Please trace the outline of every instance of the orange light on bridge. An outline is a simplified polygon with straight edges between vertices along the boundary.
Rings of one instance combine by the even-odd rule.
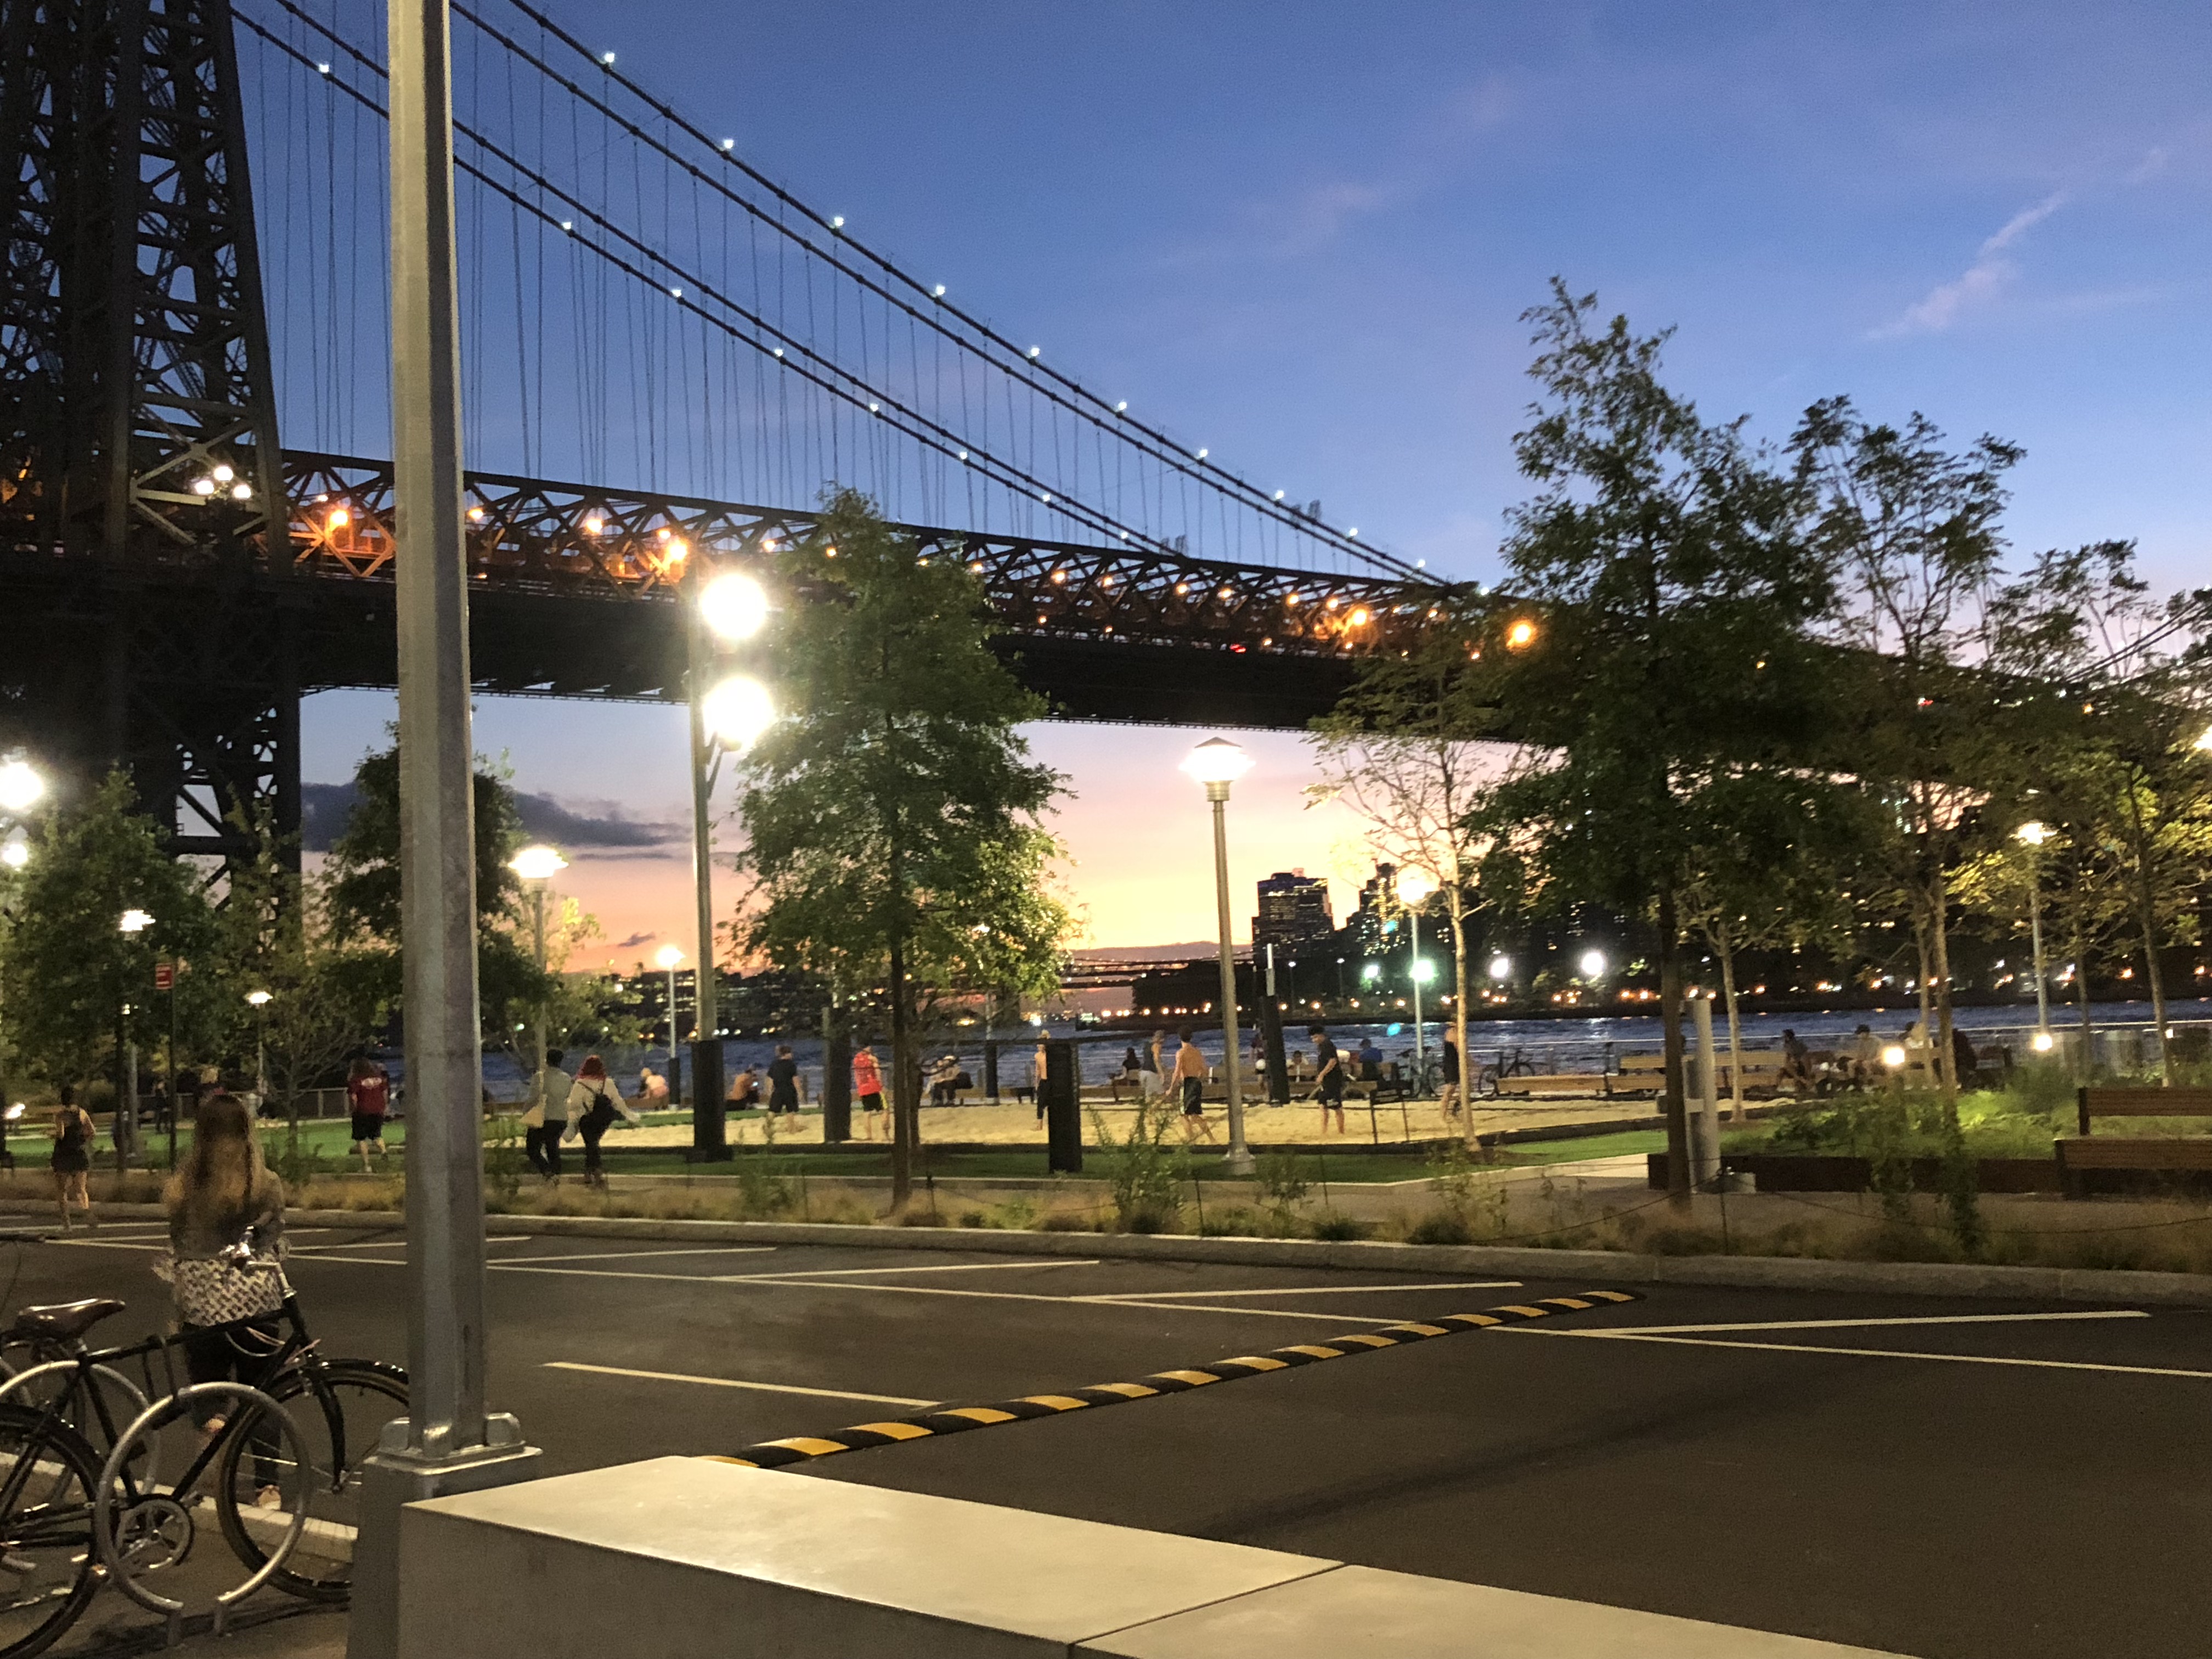
[[[590,514],[582,520],[582,529],[586,535],[596,537],[603,533],[605,523],[605,519],[598,514]]]
[[[485,509],[480,506],[472,506],[467,509],[467,517],[471,523],[481,523],[485,516]]]
[[[1347,617],[1347,623],[1353,628],[1365,627],[1371,619],[1370,612],[1364,607],[1357,607]]]
[[[338,507],[331,509],[326,520],[327,529],[332,532],[343,528],[350,523],[350,514],[345,507]]]
[[[1540,631],[1534,622],[1526,617],[1515,620],[1508,628],[1505,639],[1508,647],[1514,650],[1524,650],[1534,645]]]

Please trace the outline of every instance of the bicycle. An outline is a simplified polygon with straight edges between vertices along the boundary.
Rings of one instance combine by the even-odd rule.
[[[382,1425],[407,1409],[406,1373],[379,1362],[322,1357],[295,1297],[287,1291],[279,1314],[209,1328],[262,1364],[260,1387],[226,1381],[175,1386],[181,1334],[103,1350],[90,1349],[85,1334],[127,1305],[110,1297],[22,1310],[0,1336],[0,1350],[28,1348],[30,1363],[0,1383],[0,1659],[27,1659],[53,1644],[81,1614],[104,1578],[180,1631],[185,1605],[145,1582],[185,1562],[200,1528],[195,1512],[211,1498],[220,1530],[248,1577],[213,1600],[214,1626],[220,1632],[234,1604],[266,1583],[308,1601],[342,1601],[350,1589],[361,1457],[375,1447]],[[229,1414],[202,1435],[182,1474],[165,1487],[160,1478],[162,1430],[217,1406]],[[136,1359],[146,1381],[143,1389],[120,1368]],[[272,1317],[283,1324],[272,1346],[262,1323]]]

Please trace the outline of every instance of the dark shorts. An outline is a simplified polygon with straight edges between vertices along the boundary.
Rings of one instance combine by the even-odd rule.
[[[880,1091],[858,1096],[860,1109],[864,1112],[876,1112],[888,1110],[884,1096]]]
[[[351,1115],[351,1139],[353,1142],[380,1141],[384,1136],[385,1115],[355,1111]]]
[[[1182,1110],[1185,1115],[1201,1115],[1203,1112],[1202,1091],[1203,1085],[1200,1080],[1194,1078],[1187,1078],[1182,1081]]]

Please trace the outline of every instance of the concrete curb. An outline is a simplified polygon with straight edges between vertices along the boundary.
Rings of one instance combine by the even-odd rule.
[[[983,1254],[1527,1276],[1545,1279],[1987,1298],[2212,1307],[2212,1276],[2149,1272],[1722,1255],[1650,1255],[1625,1252],[1483,1246],[1436,1246],[1364,1241],[1285,1240],[778,1222],[734,1222],[569,1216],[491,1215],[486,1218],[489,1234],[670,1241],[813,1244],[878,1249],[957,1249]],[[293,1227],[399,1232],[405,1224],[398,1212],[295,1210],[287,1216]],[[158,1205],[105,1205],[100,1212],[114,1221],[160,1221],[164,1213]],[[0,1200],[0,1214],[49,1215],[52,1206],[24,1200]]]

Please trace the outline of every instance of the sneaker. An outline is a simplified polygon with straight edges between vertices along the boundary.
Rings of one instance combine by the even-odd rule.
[[[283,1498],[281,1492],[277,1486],[272,1485],[261,1487],[258,1492],[253,1501],[256,1508],[263,1510],[275,1510],[282,1507]]]

